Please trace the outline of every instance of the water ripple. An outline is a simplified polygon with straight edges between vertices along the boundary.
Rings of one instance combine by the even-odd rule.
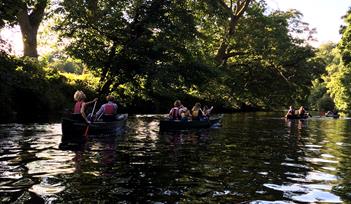
[[[61,138],[61,124],[0,125],[0,203],[114,203],[118,201],[122,203],[260,203],[316,203],[320,202],[331,203],[347,202],[350,185],[348,181],[350,174],[350,148],[351,140],[349,136],[351,125],[343,120],[314,120],[290,122],[288,126],[284,120],[266,118],[265,113],[227,114],[220,129],[159,133],[159,115],[139,115],[129,119],[126,130],[113,137],[92,136],[77,149],[59,149]]]
[[[305,202],[312,203],[316,202],[333,203],[342,203],[340,197],[328,192],[317,190],[312,190],[306,194],[300,195],[296,195],[291,197],[292,200],[300,202]]]

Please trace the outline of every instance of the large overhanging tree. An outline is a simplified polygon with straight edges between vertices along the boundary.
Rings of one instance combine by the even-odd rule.
[[[309,89],[312,79],[322,73],[323,67],[314,57],[314,49],[310,46],[306,45],[307,40],[311,38],[310,34],[313,34],[313,30],[309,29],[308,24],[301,21],[302,14],[297,11],[293,10],[285,12],[278,11],[272,12],[267,11],[264,1],[252,1],[246,11],[235,24],[230,24],[232,15],[224,5],[217,3],[221,1],[209,1],[200,5],[197,4],[194,8],[201,8],[196,10],[197,22],[200,28],[200,32],[204,35],[208,42],[202,44],[202,49],[210,53],[219,68],[224,74],[221,81],[216,81],[208,80],[212,83],[208,90],[202,91],[207,98],[223,98],[228,101],[239,104],[242,102],[249,104],[268,107],[291,104],[295,101],[303,102],[309,94]],[[229,25],[235,25],[235,32],[233,31],[228,34]],[[307,39],[302,39],[297,36],[304,33]],[[218,87],[218,89],[213,89],[213,87]]]
[[[198,36],[193,17],[186,1],[166,0],[143,1],[137,0],[111,0],[69,1],[63,1],[61,10],[65,16],[59,29],[64,37],[69,37],[71,41],[68,50],[72,55],[82,60],[95,71],[101,75],[101,82],[100,93],[107,93],[118,88],[127,83],[133,86],[137,86],[139,91],[147,91],[150,95],[155,94],[155,89],[163,89],[163,94],[176,89],[185,89],[197,81],[201,81],[203,73],[199,70],[207,68],[201,64],[201,56],[195,52],[196,48],[189,46]]]
[[[237,32],[237,26],[241,19],[244,18],[244,15],[253,3],[258,2],[254,0],[204,0],[202,1],[189,1],[189,8],[191,8],[194,14],[197,19],[197,24],[200,31],[207,33],[210,29],[211,35],[206,37],[210,44],[214,44],[210,52],[217,66],[225,64],[229,58],[239,54],[233,51],[230,45],[232,40],[236,36]]]
[[[252,0],[238,0],[234,1],[232,0],[228,1],[222,0],[217,0],[217,2],[226,14],[227,14],[228,18],[227,22],[225,22],[224,33],[222,36],[221,43],[219,47],[217,52],[216,57],[217,62],[222,64],[227,62],[228,58],[229,58],[233,56],[233,52],[230,48],[230,39],[234,37],[237,26],[239,20],[244,14],[248,8]]]
[[[292,103],[296,101],[303,103],[309,93],[309,89],[312,79],[321,74],[323,67],[313,59],[314,53],[312,47],[304,45],[305,41],[292,36],[309,28],[300,20],[301,14],[293,10],[285,12],[274,12],[268,15],[264,5],[256,4],[250,8],[247,15],[238,25],[238,30],[236,35],[231,39],[230,48],[232,53],[238,53],[231,56],[227,62],[233,77],[229,78],[229,82],[233,84],[232,90],[236,92],[238,97],[244,97],[244,101],[261,106],[275,106]]]
[[[314,54],[312,47],[305,46],[303,41],[291,35],[292,31],[301,32],[308,27],[300,21],[301,14],[295,11],[267,13],[264,2],[211,0],[197,1],[157,0],[149,1],[136,0],[132,1],[114,0],[67,1],[63,2],[59,9],[64,17],[59,28],[63,36],[72,39],[68,50],[72,55],[82,60],[101,76],[101,93],[106,93],[120,89],[127,86],[135,88],[130,93],[160,97],[172,92],[182,94],[189,93],[208,100],[220,99],[226,101],[249,102],[248,104],[265,106],[285,104],[298,100],[302,101],[308,93],[308,88],[314,75],[319,75],[318,67],[312,58]]]
[[[21,31],[24,48],[23,52],[24,56],[33,57],[38,57],[37,46],[37,35],[39,26],[43,19],[45,9],[48,4],[49,0],[0,0],[0,27],[7,23],[12,25],[19,24]]]

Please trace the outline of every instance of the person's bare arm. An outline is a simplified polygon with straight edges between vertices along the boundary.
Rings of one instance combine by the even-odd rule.
[[[172,116],[173,108],[169,111],[169,116]]]
[[[200,108],[199,110],[202,114],[204,116],[207,114]]]
[[[84,103],[87,105],[91,104],[97,101],[99,99],[95,98],[94,100],[87,102]]]

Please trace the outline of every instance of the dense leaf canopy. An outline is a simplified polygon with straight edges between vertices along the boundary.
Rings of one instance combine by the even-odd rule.
[[[156,0],[150,1],[93,1],[64,1],[58,9],[63,17],[58,28],[63,36],[71,40],[68,50],[75,57],[81,59],[94,71],[101,76],[101,93],[107,93],[113,91],[122,94],[126,91],[126,87],[136,90],[143,96],[152,100],[161,97],[174,98],[186,94],[204,100],[214,100],[232,106],[243,104],[266,107],[285,105],[298,101],[302,102],[306,100],[313,77],[320,74],[323,68],[313,59],[314,53],[312,48],[305,45],[305,41],[297,38],[293,33],[300,33],[309,28],[300,20],[301,14],[295,11],[267,13],[264,2],[251,2],[245,15],[240,16],[240,21],[235,22],[235,32],[227,32],[233,29],[231,18],[236,17],[235,9],[227,10],[241,4],[228,5],[228,2],[216,1],[204,1],[200,3],[195,1]],[[218,64],[217,59],[219,51],[223,46],[224,41],[226,45],[223,63]],[[275,89],[278,85],[282,89]],[[245,1],[240,2],[243,6]]]
[[[92,74],[96,77],[85,82],[90,85],[86,91],[96,92],[101,98],[107,94],[114,94],[125,107],[137,110],[160,112],[167,109],[175,99],[180,99],[189,104],[199,101],[213,104],[220,110],[247,109],[269,109],[286,107],[290,105],[304,105],[314,109],[325,110],[335,108],[347,112],[350,108],[350,64],[351,60],[350,41],[350,14],[345,15],[346,26],[342,28],[343,37],[337,46],[329,44],[316,49],[309,45],[315,31],[302,21],[302,14],[295,10],[281,11],[268,9],[265,1],[253,0],[206,0],[202,1],[186,0],[80,0],[74,1],[66,0],[58,1],[38,0],[34,1],[17,0],[13,1],[0,1],[0,26],[20,23],[20,14],[31,22],[34,34],[30,39],[34,37],[45,13],[51,13],[45,17],[50,21],[45,21],[46,31],[41,33],[45,37],[59,34],[61,42],[57,43],[53,52],[42,57],[42,66],[62,72],[76,73],[81,75]],[[67,83],[73,75],[63,74]],[[16,58],[13,69],[20,64]],[[23,34],[23,43],[29,42]],[[5,57],[7,62],[13,59]],[[50,30],[51,25],[55,30]],[[31,54],[36,56],[36,51]]]

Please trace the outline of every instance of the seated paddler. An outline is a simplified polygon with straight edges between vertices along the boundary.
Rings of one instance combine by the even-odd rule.
[[[118,107],[116,103],[115,102],[115,98],[111,95],[109,95],[106,97],[107,103],[103,104],[98,111],[95,116],[95,118],[100,119],[101,117],[103,121],[108,122],[116,120],[116,116]]]
[[[204,114],[201,108],[201,104],[199,103],[195,103],[195,105],[193,107],[191,112],[192,120],[198,120],[203,119]]]
[[[288,111],[285,117],[291,117],[295,116],[295,108],[294,110],[293,106],[290,106]]]
[[[180,108],[182,105],[181,101],[180,100],[176,100],[174,103],[174,107],[172,107],[169,113],[169,119],[172,120],[180,120],[181,118],[180,112]]]
[[[179,109],[179,112],[181,117],[180,121],[183,122],[187,122],[192,119],[191,116],[191,114],[189,110],[185,106],[181,105]]]
[[[303,106],[301,106],[298,111],[298,115],[301,117],[305,117],[306,115],[306,111]]]
[[[84,121],[88,123],[89,123],[88,119],[87,118],[86,113],[85,113],[87,105],[89,105],[97,101],[97,98],[94,99],[94,100],[87,102],[85,102],[86,98],[86,96],[83,91],[79,91],[79,90],[75,92],[74,97],[75,104],[73,110],[73,118],[77,120]]]

